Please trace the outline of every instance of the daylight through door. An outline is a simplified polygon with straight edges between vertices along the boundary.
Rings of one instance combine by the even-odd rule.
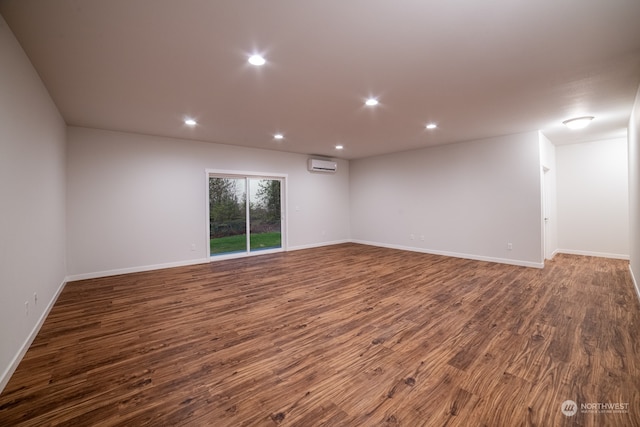
[[[280,251],[283,247],[283,212],[282,199],[284,178],[280,177],[236,176],[228,175],[218,176],[211,174],[208,176],[209,196],[209,235],[210,253],[212,257],[223,256],[244,255],[257,252]]]

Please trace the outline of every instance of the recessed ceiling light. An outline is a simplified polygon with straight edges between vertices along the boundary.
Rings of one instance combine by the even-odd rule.
[[[564,123],[568,128],[573,129],[580,129],[584,128],[590,124],[590,122],[595,118],[592,116],[582,116],[584,117],[579,117],[563,121],[563,125]]]
[[[335,148],[337,150],[341,150],[345,147],[342,145],[336,145]]]
[[[256,54],[249,57],[248,62],[253,65],[258,66],[264,65],[266,62],[265,58],[260,55]]]
[[[278,140],[282,140],[284,137],[284,135],[280,133],[274,134],[274,139]]]
[[[431,123],[426,125],[426,129],[436,129],[437,127],[438,126],[434,123]]]
[[[375,98],[368,98],[365,102],[366,105],[369,106],[374,106],[378,105],[379,101]]]
[[[195,126],[197,124],[196,120],[195,120],[191,118],[188,118],[184,120],[184,123],[189,126]]]

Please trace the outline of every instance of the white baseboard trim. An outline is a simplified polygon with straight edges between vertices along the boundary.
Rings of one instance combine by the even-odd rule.
[[[626,260],[630,259],[629,255],[621,254],[616,254],[600,252],[587,251],[577,250],[563,249],[559,249],[555,252],[564,254],[586,256],[606,258]]]
[[[540,268],[544,268],[544,263],[533,262],[529,261],[499,258],[452,252],[434,250],[412,247],[374,242],[358,240],[352,240],[352,242],[365,245],[382,247],[386,248],[402,250],[437,255],[459,258],[481,261],[512,265],[525,267]]]
[[[143,272],[178,267],[194,265],[207,263],[211,260],[205,258],[202,259],[198,259],[174,262],[159,264],[110,270],[90,273],[71,275],[67,277],[67,282],[82,280],[92,279],[117,275]]]
[[[638,281],[637,281],[632,268],[630,264],[629,266],[629,269],[634,287],[639,300],[640,302],[640,287]]]
[[[350,243],[353,241],[349,239],[343,239],[345,240],[341,240],[326,242],[316,243],[312,244],[295,246],[292,247],[288,247],[287,251],[292,251],[316,248],[341,244]]]
[[[67,282],[107,277],[117,275],[127,274],[157,270],[169,268],[180,267],[208,263],[212,261],[236,258],[238,256],[232,256],[228,257],[221,257],[217,259],[206,258],[159,264],[142,266],[87,273],[71,275],[67,277]],[[347,243],[351,241],[347,239],[337,241],[325,242],[314,244],[289,247],[284,251],[291,251],[314,248],[333,245]],[[264,254],[270,253],[266,251]]]
[[[52,298],[31,331],[18,352],[14,357],[9,365],[0,376],[0,393],[2,392],[33,342],[65,286],[67,282],[65,278],[58,287]]]

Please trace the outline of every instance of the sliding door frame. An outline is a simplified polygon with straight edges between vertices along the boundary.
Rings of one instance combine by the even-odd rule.
[[[288,243],[287,197],[287,182],[288,174],[273,173],[267,172],[255,172],[228,170],[210,169],[206,169],[205,172],[206,185],[205,186],[206,196],[205,200],[206,204],[206,246],[207,257],[210,262],[221,260],[281,252],[287,251]],[[248,243],[246,252],[239,252],[212,256],[210,245],[210,205],[209,178],[222,178],[245,179],[246,187],[245,196],[248,202],[250,198],[249,194],[250,190],[248,186],[250,179],[271,179],[280,181],[281,226],[281,247],[277,248],[255,251],[251,251]],[[250,219],[249,214],[250,204],[246,203],[246,214],[247,239],[250,239]]]

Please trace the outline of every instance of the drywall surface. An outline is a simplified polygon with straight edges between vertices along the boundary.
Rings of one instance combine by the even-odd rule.
[[[351,227],[353,240],[398,248],[531,266],[542,266],[542,255],[540,139],[537,131],[462,143],[434,147],[352,161],[350,165],[351,183]]]
[[[639,88],[635,101],[630,120],[628,131],[628,156],[629,188],[630,244],[629,252],[630,256],[630,265],[632,273],[635,279],[637,289],[640,297],[640,263],[640,88]]]
[[[558,146],[556,150],[558,171],[557,179],[558,205],[558,243],[561,252],[605,257],[626,258],[629,254],[629,207],[627,140],[617,139]]]
[[[2,17],[0,18],[0,172],[1,213],[0,218],[0,390],[4,387],[40,326],[64,282],[65,270],[65,124],[38,75]]]
[[[68,131],[68,273],[72,278],[121,272],[206,261],[208,234],[206,169],[231,171],[285,174],[287,195],[286,208],[288,249],[293,249],[349,241],[349,162],[340,160],[336,174],[312,173],[307,170],[307,156],[289,153],[93,129],[70,127]]]

